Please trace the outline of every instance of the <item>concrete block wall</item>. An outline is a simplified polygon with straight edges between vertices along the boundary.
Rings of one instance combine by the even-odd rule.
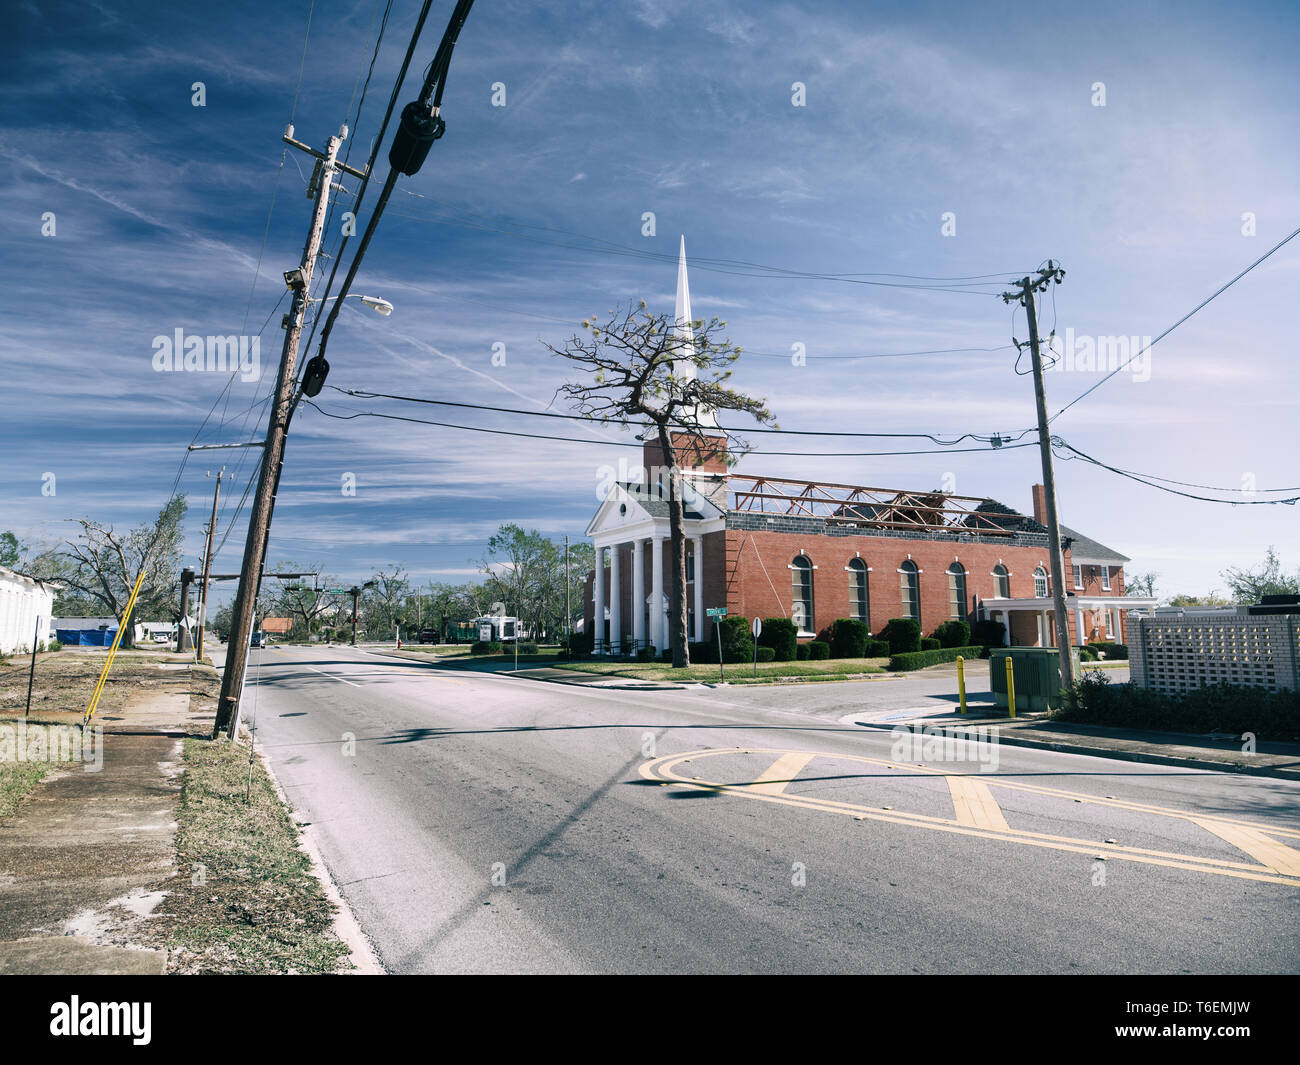
[[[1129,632],[1130,677],[1133,684],[1152,690],[1175,694],[1216,683],[1265,687],[1271,689],[1300,689],[1300,616],[1193,616],[1128,618]]]

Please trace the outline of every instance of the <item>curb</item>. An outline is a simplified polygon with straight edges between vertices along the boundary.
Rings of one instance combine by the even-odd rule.
[[[297,832],[299,849],[307,855],[314,875],[320,883],[327,897],[337,908],[331,929],[349,949],[349,959],[356,968],[338,975],[385,975],[386,971],[352,911],[336,886],[320,852],[308,830],[298,825],[295,816],[295,828]],[[256,753],[261,759],[278,797],[292,815],[296,812],[294,806],[285,793],[274,771],[272,761],[259,742],[254,739],[242,723],[240,728],[248,735]]]
[[[1127,761],[1215,772],[1263,776],[1300,782],[1300,772],[1279,767],[1244,765],[1207,759],[1191,758],[1070,743],[1032,739],[1020,736],[1010,736],[998,731],[998,743],[1003,745],[1084,755]],[[854,721],[857,726],[871,729],[891,731],[901,725],[925,722],[929,728],[942,729],[941,735],[947,738],[970,739],[966,732],[971,726],[932,725],[922,719],[912,721],[888,723]]]

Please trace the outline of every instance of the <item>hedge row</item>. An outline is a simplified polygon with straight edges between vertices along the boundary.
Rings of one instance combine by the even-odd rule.
[[[1111,683],[1103,670],[1089,670],[1065,696],[1065,705],[1054,715],[1057,719],[1104,725],[1196,733],[1220,732],[1233,734],[1254,733],[1257,738],[1281,741],[1300,739],[1300,692],[1223,684],[1207,686],[1177,695],[1155,692],[1126,683]]]
[[[891,655],[887,667],[889,671],[908,671],[920,669],[930,666],[954,661],[959,657],[970,659],[978,659],[984,654],[983,646],[965,646],[967,647],[944,648]]]
[[[1127,646],[1121,643],[1106,641],[1092,641],[1087,645],[1100,654],[1104,654],[1105,658],[1109,660],[1127,660],[1129,656]]]

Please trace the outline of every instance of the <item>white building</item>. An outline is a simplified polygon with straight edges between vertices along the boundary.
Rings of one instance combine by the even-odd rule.
[[[52,610],[55,593],[55,585],[0,566],[0,654],[31,651],[34,637],[38,644],[47,641],[52,615]]]

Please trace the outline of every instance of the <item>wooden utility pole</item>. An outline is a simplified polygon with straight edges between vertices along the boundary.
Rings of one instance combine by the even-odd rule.
[[[1065,596],[1064,564],[1054,474],[1034,293],[1054,283],[1059,284],[1066,273],[1050,260],[1046,267],[1037,271],[1037,277],[1026,277],[1016,283],[1018,290],[1002,294],[1006,303],[1019,302],[1026,308],[1029,332],[1046,512],[1057,645],[1059,653],[1059,667],[1062,686],[1069,689],[1074,683],[1072,652]]]
[[[565,540],[565,585],[566,607],[565,619],[566,641],[565,653],[567,658],[572,658],[571,603],[570,562],[569,538],[566,533]]]
[[[208,590],[211,566],[211,559],[221,482],[224,471],[224,466],[218,473],[214,491],[214,496],[211,515],[207,533],[199,594],[198,622],[195,642],[196,660],[201,661],[205,628]]]
[[[291,146],[317,157],[315,204],[299,268],[285,272],[285,282],[293,294],[265,441],[257,488],[249,522],[238,590],[232,608],[231,628],[213,736],[225,731],[232,741],[237,735],[241,689],[269,532],[271,510],[293,402],[296,363],[308,302],[308,297],[336,172],[342,168],[361,177],[365,175],[339,164],[336,156],[348,130],[344,125],[337,136],[331,137],[323,154],[294,139],[289,126],[282,139]]]

